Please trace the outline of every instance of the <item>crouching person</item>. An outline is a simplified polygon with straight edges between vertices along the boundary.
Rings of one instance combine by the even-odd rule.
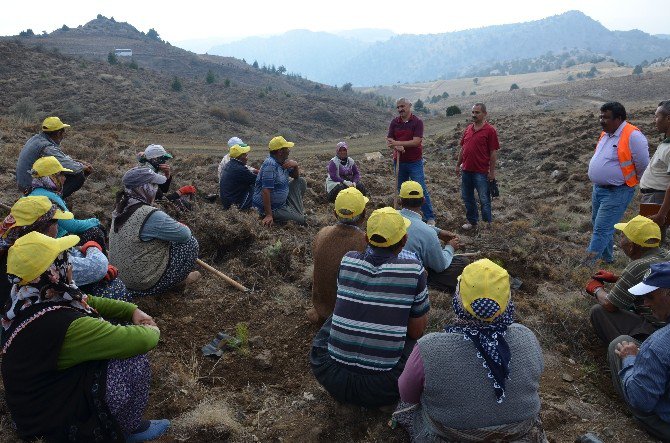
[[[2,375],[7,405],[20,437],[24,440],[134,442],[155,439],[164,433],[170,424],[168,420],[143,421],[142,417],[148,401],[150,369],[146,353],[157,345],[160,333],[153,319],[134,305],[126,302],[87,296],[72,282],[67,250],[79,242],[79,238],[73,235],[56,239],[37,232],[31,232],[18,239],[8,251],[7,272],[14,284],[11,293],[11,300],[2,311]],[[132,323],[128,326],[114,325],[106,321],[102,317]]]
[[[199,279],[200,273],[193,270],[199,251],[198,243],[188,227],[178,222],[152,205],[159,185],[165,182],[165,177],[143,167],[135,167],[125,173],[122,180],[125,189],[117,197],[117,204],[112,216],[112,223],[109,236],[110,242],[109,254],[110,262],[118,268],[119,275],[126,285],[131,297],[162,294],[181,282],[187,284]]]
[[[450,441],[469,442],[490,441],[547,442],[539,417],[540,408],[539,385],[544,363],[541,348],[534,334],[526,327],[514,322],[514,306],[511,300],[509,275],[505,270],[486,258],[465,266],[453,299],[453,309],[456,315],[454,323],[446,326],[443,332],[430,333],[419,340],[411,355],[399,380],[399,388],[402,402],[395,417],[410,433],[412,441]],[[408,403],[417,405],[406,413]]]
[[[350,251],[341,260],[337,284],[337,297],[333,313],[324,324],[313,341],[310,359],[312,371],[316,378],[337,401],[367,407],[377,407],[395,403],[399,397],[397,381],[417,339],[422,336],[426,326],[430,307],[426,283],[426,272],[416,259],[402,259],[398,256],[406,242],[409,222],[394,209],[386,207],[374,211],[369,218],[366,229],[369,246],[364,252]]]

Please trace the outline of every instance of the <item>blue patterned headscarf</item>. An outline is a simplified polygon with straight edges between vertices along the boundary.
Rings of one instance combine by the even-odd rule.
[[[505,383],[509,376],[509,364],[511,356],[510,349],[505,339],[505,335],[508,327],[514,320],[514,303],[510,300],[505,311],[490,323],[477,319],[465,310],[461,301],[459,284],[453,298],[453,309],[457,317],[453,325],[446,325],[444,330],[448,333],[456,333],[463,334],[464,339],[473,342],[477,351],[477,357],[484,360],[483,365],[488,371],[488,378],[493,380],[493,386],[498,403],[502,403],[505,396]],[[496,301],[485,299],[480,303],[473,303],[472,307],[476,314],[484,318],[490,317],[492,312],[496,312],[499,308]],[[493,306],[486,303],[488,300],[497,305]]]

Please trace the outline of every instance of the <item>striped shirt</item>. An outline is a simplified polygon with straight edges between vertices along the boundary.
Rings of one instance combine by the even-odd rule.
[[[651,264],[663,262],[670,260],[670,255],[668,252],[658,248],[652,248],[639,259],[631,261],[623,271],[619,279],[607,296],[608,300],[619,309],[624,310],[631,311],[639,315],[656,327],[662,326],[666,323],[660,321],[653,316],[650,309],[642,304],[642,298],[634,296],[628,292],[629,289],[642,281],[645,274],[650,268]]]
[[[421,317],[429,311],[430,307],[426,283],[427,279],[424,269],[417,260],[399,257],[385,250],[368,246],[365,252],[350,251],[341,260],[337,284],[337,297],[332,319],[332,326],[328,343],[328,352],[333,359],[340,363],[364,372],[371,371],[387,371],[393,369],[401,358],[405,343],[409,319]]]

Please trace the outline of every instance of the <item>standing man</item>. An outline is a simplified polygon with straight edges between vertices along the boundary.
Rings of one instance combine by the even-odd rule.
[[[294,160],[289,160],[289,150],[294,146],[294,142],[288,142],[283,136],[276,136],[269,143],[269,155],[261,166],[255,184],[252,205],[257,208],[262,218],[263,225],[270,226],[275,222],[282,222],[293,221],[301,225],[306,225],[306,217],[304,212],[303,197],[306,190],[306,180],[300,176],[298,163]]]
[[[461,196],[466,208],[466,214],[467,222],[461,227],[466,230],[477,228],[479,219],[479,213],[474,193],[476,188],[481,209],[481,219],[490,226],[492,219],[491,201],[489,190],[489,182],[495,180],[495,170],[499,143],[496,129],[486,121],[487,113],[485,103],[476,103],[472,109],[472,122],[465,130],[460,143],[461,147],[458,156],[456,173],[461,176]]]
[[[614,225],[620,221],[628,206],[635,192],[635,188],[649,163],[648,141],[639,129],[626,121],[626,111],[623,105],[617,102],[607,102],[600,107],[600,123],[603,130],[589,165],[588,174],[593,185],[592,198],[592,215],[593,233],[583,264],[590,267],[601,257],[606,263],[613,263],[613,243]]]
[[[660,204],[661,206],[657,214],[649,217],[662,228],[663,233],[665,233],[664,222],[670,210],[670,168],[670,100],[661,101],[655,113],[655,122],[657,130],[663,135],[664,139],[659,145],[650,162],[648,167],[644,172],[640,181],[641,203],[651,203]]]
[[[622,397],[636,419],[652,436],[665,442],[670,441],[670,345],[670,326],[666,325],[655,332],[640,345],[634,338],[626,335],[620,336],[610,343],[608,357],[615,389]],[[670,321],[670,263],[665,262],[652,265],[644,280],[628,291],[635,296],[648,308],[659,321],[666,322]]]
[[[62,191],[62,198],[66,198],[81,188],[86,178],[93,170],[92,166],[87,162],[74,160],[60,149],[60,145],[66,134],[65,129],[71,126],[63,123],[58,117],[47,117],[42,124],[42,132],[35,135],[28,140],[21,151],[17,162],[16,173],[17,185],[22,192],[30,191],[32,178],[29,172],[36,160],[42,157],[54,156],[63,167],[72,171],[65,174],[66,178]]]
[[[425,183],[424,168],[424,161],[422,157],[423,122],[411,112],[411,102],[404,97],[397,100],[396,104],[399,116],[393,119],[390,124],[387,136],[387,146],[393,150],[394,164],[399,167],[398,176],[398,192],[402,183],[408,180],[412,180],[421,184],[424,194],[425,202],[421,208],[426,223],[435,226],[435,218],[429,194]]]

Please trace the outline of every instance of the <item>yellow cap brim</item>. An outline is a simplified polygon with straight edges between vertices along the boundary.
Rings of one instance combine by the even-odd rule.
[[[622,231],[626,227],[628,223],[616,223],[614,226],[615,229]]]
[[[60,253],[74,246],[79,243],[80,237],[76,235],[68,235],[63,237],[55,239],[50,248],[43,249],[45,254],[50,254],[48,263],[44,269],[37,269],[29,275],[22,276],[21,284],[26,284],[32,281],[38,277],[48,269]],[[10,272],[9,267],[7,272]]]
[[[73,213],[67,211],[63,211],[59,209],[57,209],[52,219],[61,220],[69,220],[74,219],[74,217]]]

